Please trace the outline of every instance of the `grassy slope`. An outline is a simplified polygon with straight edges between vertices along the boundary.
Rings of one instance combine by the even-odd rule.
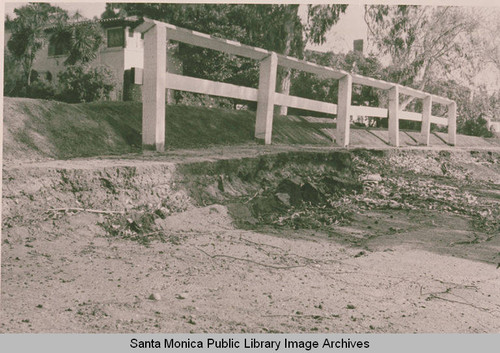
[[[104,102],[81,104],[67,104],[59,102],[19,98],[4,98],[4,156],[6,160],[18,159],[31,160],[50,158],[63,159],[67,158],[127,153],[139,151],[141,144],[141,126],[142,104],[135,102]],[[199,148],[216,145],[253,144],[255,113],[248,111],[238,111],[199,107],[175,106],[167,106],[166,133],[166,149]],[[276,117],[273,143],[302,144],[330,144],[330,139],[320,131],[326,125],[322,124],[312,125],[301,119],[290,117]]]
[[[21,98],[4,98],[4,161],[32,161],[50,158],[60,159],[130,153],[140,151],[141,143],[141,128],[142,104],[135,102],[104,102],[80,104],[68,104],[59,102]],[[219,145],[255,145],[254,136],[255,112],[198,107],[178,106],[167,106],[166,133],[166,146],[167,150],[201,148]],[[332,144],[333,125],[322,119],[307,119],[291,116],[278,116],[274,118],[273,144],[307,144],[328,146]],[[373,130],[369,132],[362,129],[353,129],[351,133],[351,142],[352,146],[381,147],[386,146],[387,130]],[[499,139],[485,141],[477,137],[458,136],[458,146],[500,146]],[[413,139],[401,132],[400,139],[402,145],[415,145],[416,131]],[[433,145],[445,144],[433,135]]]

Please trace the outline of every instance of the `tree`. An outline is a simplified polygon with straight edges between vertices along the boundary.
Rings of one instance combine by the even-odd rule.
[[[107,7],[102,16],[135,15],[147,17],[220,37],[239,41],[245,44],[264,48],[282,54],[302,58],[304,49],[307,42],[316,43],[324,43],[327,30],[338,20],[341,13],[345,12],[347,5],[308,5],[308,19],[303,24],[298,13],[300,5],[245,5],[223,4],[183,4],[131,3],[113,3]],[[183,57],[187,62],[185,74],[198,72],[203,75],[217,75],[219,79],[242,84],[254,84],[258,76],[258,71],[255,63],[243,58],[230,58],[225,54],[204,49],[183,46],[181,52],[187,53]],[[280,86],[282,92],[289,94],[291,74],[291,70],[281,70],[280,75]],[[248,70],[249,75],[241,74],[242,69]],[[199,72],[204,62],[207,69]],[[205,59],[195,65],[193,60]],[[245,82],[234,82],[236,78]],[[287,113],[285,108],[282,112]]]
[[[47,35],[46,28],[50,25],[55,25],[63,21],[66,21],[68,17],[67,12],[58,7],[52,6],[46,3],[31,3],[13,10],[17,17],[12,20],[8,19],[8,26],[11,30],[12,34],[7,44],[7,46],[14,59],[20,62],[23,72],[24,84],[28,91],[31,83],[31,78],[33,63],[37,53],[43,46],[47,39]]]
[[[326,33],[338,20],[341,14],[345,12],[347,5],[308,5],[307,19],[304,24],[299,15],[299,5],[246,5],[249,12],[246,28],[254,42],[250,45],[260,46],[266,49],[271,50],[284,55],[303,58],[304,50],[307,42],[318,44],[323,44],[326,39]],[[281,70],[279,84],[281,93],[289,94],[290,90],[292,75],[292,71],[288,68]],[[279,108],[281,115],[287,115],[287,107],[285,106]]]
[[[62,22],[53,28],[53,33],[51,37],[51,41],[62,43],[65,45],[68,51],[68,56],[64,63],[65,65],[86,64],[92,62],[97,56],[98,51],[103,42],[103,34],[99,24],[91,22],[85,22],[81,23],[77,22],[72,22],[68,23]]]
[[[142,3],[113,3],[107,5],[106,10],[101,17],[117,17],[134,16],[145,17],[166,22],[182,27],[210,34],[216,37],[228,38],[249,44],[247,33],[241,24],[242,19],[246,18],[245,7],[239,5],[217,4],[194,4]],[[183,65],[183,74],[190,76],[254,87],[258,79],[258,64],[249,59],[227,55],[221,52],[180,43],[178,53]],[[178,101],[192,101],[193,93],[177,92],[176,96]],[[222,100],[217,97],[216,101],[224,105],[227,103],[227,99]]]
[[[384,72],[382,65],[376,56],[372,55],[365,57],[360,52],[352,51],[346,54],[336,54],[332,52],[322,53],[311,51],[305,51],[305,60],[324,66],[333,67],[347,71],[375,78],[381,78]],[[312,74],[304,72],[299,72],[293,79],[291,93],[294,95],[311,99],[336,103],[338,95],[338,81],[331,79],[324,79]],[[379,106],[380,96],[379,91],[367,86],[353,85],[352,100],[353,105],[358,105]]]
[[[16,59],[13,56],[11,52],[7,50],[4,54],[4,96],[18,96],[23,95],[23,91],[24,81],[25,80],[23,71]]]
[[[102,65],[90,65],[96,58],[100,47],[104,42],[102,30],[99,24],[94,22],[89,22],[77,12],[72,16],[71,21],[60,23],[52,29],[53,33],[51,39],[55,42],[59,42],[66,46],[68,55],[64,63],[67,68],[58,74],[59,84],[58,98],[69,103],[88,102],[105,99],[109,99],[110,94],[115,86],[115,79],[111,71],[106,67]]]
[[[456,79],[469,83],[478,70],[481,60],[476,49],[478,44],[476,37],[471,35],[478,29],[480,22],[478,17],[472,12],[466,9],[457,7],[401,6],[371,5],[365,7],[365,20],[368,26],[371,40],[375,42],[381,54],[389,56],[391,61],[388,72],[388,80],[423,90],[431,83],[437,79]],[[413,98],[409,98],[400,103],[403,109],[411,102]]]
[[[428,85],[428,92],[447,97],[453,100],[457,103],[457,132],[468,135],[491,137],[491,135],[486,126],[486,118],[500,115],[500,91],[488,93],[484,87],[474,88],[469,85],[465,86],[453,80],[436,80]],[[432,109],[432,115],[438,116],[442,116],[446,114],[447,108],[441,105],[434,105]]]
[[[481,24],[479,32],[480,39],[482,39],[483,51],[484,56],[487,61],[495,66],[498,71],[500,71],[500,38],[498,34],[500,33],[500,9],[494,8],[490,8],[481,10]]]

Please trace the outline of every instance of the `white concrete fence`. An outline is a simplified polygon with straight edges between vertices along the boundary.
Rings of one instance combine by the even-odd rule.
[[[142,139],[144,147],[152,147],[158,151],[164,151],[165,139],[165,89],[172,89],[257,102],[255,137],[267,144],[271,144],[274,105],[285,106],[336,115],[336,143],[343,147],[349,146],[350,126],[350,116],[358,116],[388,118],[389,143],[394,146],[399,146],[399,120],[422,121],[420,144],[429,145],[430,135],[430,124],[448,125],[448,144],[456,145],[456,105],[454,101],[393,83],[374,79],[319,65],[259,48],[244,45],[239,42],[211,37],[206,34],[177,27],[166,23],[146,19],[137,29],[144,34],[144,64],[143,77],[135,80],[143,83],[142,95],[143,99]],[[260,61],[260,72],[258,89],[168,73],[166,68],[167,40],[173,40],[205,48],[211,49]],[[277,69],[278,65],[315,74],[323,78],[339,79],[338,104],[324,102],[282,94],[275,92]],[[353,83],[389,91],[389,103],[388,108],[351,105],[352,87]],[[399,110],[399,94],[423,99],[423,112],[419,113]],[[436,103],[448,106],[447,117],[431,116],[432,103]]]

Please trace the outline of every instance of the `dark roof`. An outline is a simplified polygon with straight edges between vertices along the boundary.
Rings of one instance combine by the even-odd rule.
[[[128,26],[135,27],[143,21],[138,16],[130,16],[123,18],[113,18],[93,20],[87,20],[89,19],[81,20],[70,20],[66,23],[69,25],[82,25],[94,23],[99,23],[102,27],[123,26]],[[45,29],[49,31],[56,27],[50,26]]]
[[[104,27],[119,25],[127,25],[134,26],[139,24],[139,22],[142,22],[140,18],[136,16],[128,16],[130,17],[121,18],[117,18],[101,19],[97,21],[99,23]]]

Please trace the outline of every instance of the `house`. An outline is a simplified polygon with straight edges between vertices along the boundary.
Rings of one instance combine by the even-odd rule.
[[[140,100],[140,97],[131,93],[130,85],[134,83],[128,80],[128,78],[134,76],[129,73],[134,68],[143,68],[144,42],[140,32],[134,29],[143,21],[135,16],[124,18],[116,18],[97,20],[104,32],[104,42],[98,53],[96,60],[91,64],[96,65],[103,65],[109,68],[113,73],[116,79],[116,86],[111,96],[111,100]],[[67,47],[64,43],[56,42],[50,39],[50,27],[49,30],[49,41],[37,54],[34,63],[33,68],[36,72],[51,81],[57,80],[58,73],[64,70],[64,62],[67,56]],[[178,46],[171,44],[168,47],[167,63],[168,71],[174,73],[182,74],[182,63],[176,56]],[[74,22],[75,25],[87,23],[91,21]],[[6,42],[7,44],[8,34],[6,34]]]

